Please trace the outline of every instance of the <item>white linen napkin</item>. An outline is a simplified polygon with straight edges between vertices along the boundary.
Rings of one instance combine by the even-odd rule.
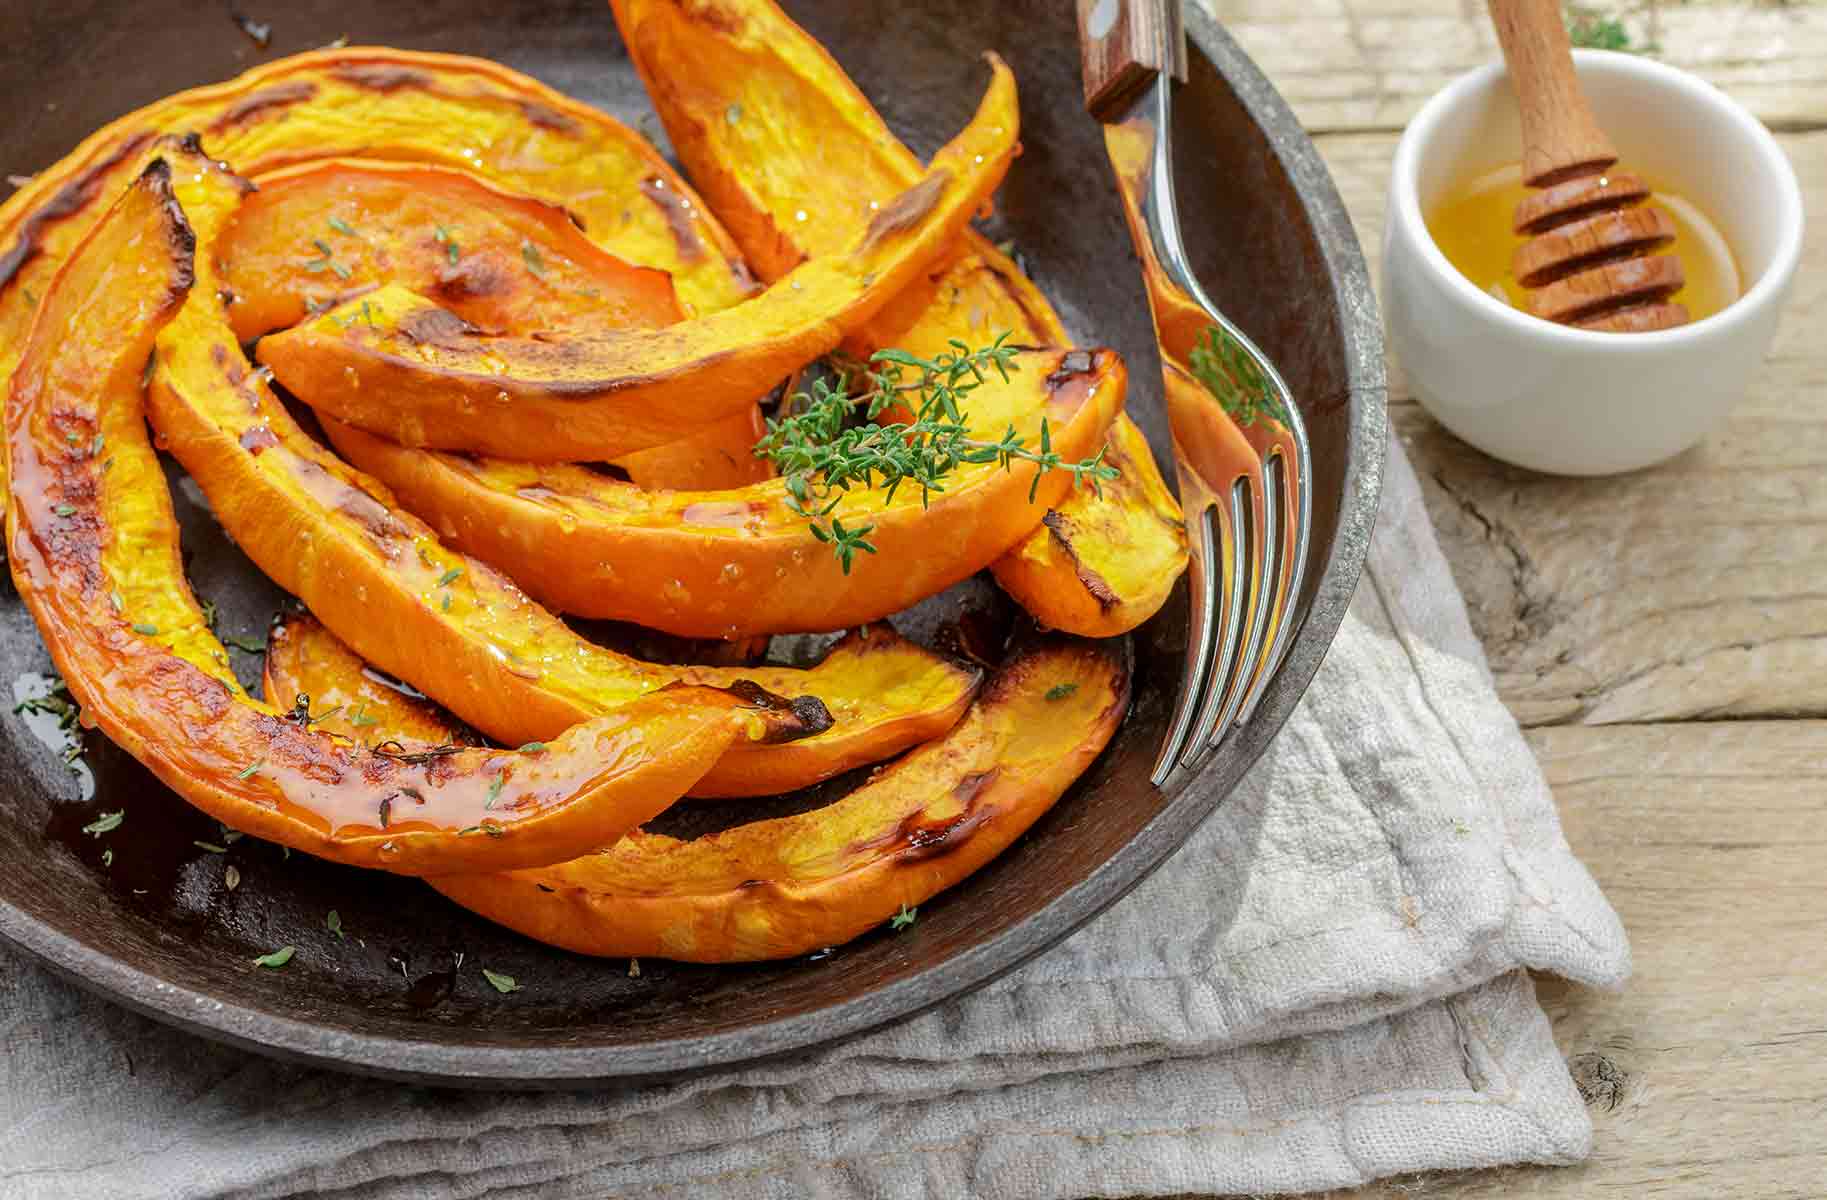
[[[1562,838],[1552,799],[1519,731],[1499,701],[1401,448],[1392,444],[1378,532],[1348,619],[1297,714],[1241,789],[1149,882],[1062,945],[990,987],[880,1033],[796,1061],[646,1088],[575,1094],[488,1095],[410,1087],[282,1065],[172,1031],[80,992],[6,951],[0,963],[0,1197],[637,1197],[1030,1198],[1295,1191],[1347,1186],[1402,1171],[1577,1160],[1587,1152],[1591,1128],[1522,967],[1614,987],[1628,974],[1628,950],[1617,918]]]

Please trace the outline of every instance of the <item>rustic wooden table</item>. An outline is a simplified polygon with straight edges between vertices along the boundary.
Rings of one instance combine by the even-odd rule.
[[[1763,372],[1726,427],[1698,448],[1654,470],[1607,480],[1552,479],[1505,466],[1456,441],[1417,407],[1392,362],[1392,423],[1412,459],[1503,696],[1525,729],[1558,798],[1567,836],[1620,912],[1633,942],[1635,977],[1621,995],[1600,994],[1544,977],[1537,986],[1597,1126],[1588,1164],[1397,1180],[1352,1193],[1353,1198],[1642,1196],[1818,1199],[1827,1195],[1827,214],[1816,210],[1793,297]],[[1390,159],[1403,122],[1446,80],[1497,55],[1483,5],[1475,0],[1208,0],[1314,131],[1376,269]],[[1633,42],[1720,85],[1776,128],[1814,206],[1827,194],[1827,5],[1800,2],[1625,4],[1619,14]]]

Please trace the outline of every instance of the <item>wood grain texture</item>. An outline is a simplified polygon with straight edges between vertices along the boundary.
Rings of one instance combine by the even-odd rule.
[[[1285,95],[1310,130],[1323,131],[1398,130],[1426,99],[1457,74],[1497,57],[1496,41],[1483,5],[1474,0],[1317,0],[1296,5],[1279,0],[1199,0],[1215,13]],[[1818,3],[1771,0],[1619,0],[1588,5],[1598,12],[1620,13],[1635,43],[1660,45],[1659,60],[1704,75],[1778,128],[1817,129],[1827,123],[1827,8]]]
[[[1180,0],[1076,0],[1086,108],[1097,118],[1108,121],[1117,118],[1136,95],[1164,71],[1180,81],[1186,77],[1186,50]]]
[[[1827,304],[1827,226],[1817,221],[1810,230],[1791,302],[1764,368],[1723,430],[1695,449],[1656,469],[1608,479],[1557,479],[1506,466],[1457,441],[1415,404],[1397,362],[1391,376],[1392,420],[1422,480],[1430,512],[1506,701],[1524,725],[1695,720],[1724,717],[1827,717],[1827,340],[1819,335]],[[1380,244],[1392,134],[1324,137],[1320,144],[1374,266]],[[1827,132],[1780,138],[1799,172],[1805,195],[1827,195]]]
[[[1560,0],[1489,0],[1488,7],[1522,111],[1524,181],[1533,187],[1544,188],[1596,172],[1616,162],[1618,154],[1598,124],[1575,73]]]
[[[1589,1162],[1572,1168],[1524,1168],[1390,1180],[1355,1191],[1328,1193],[1328,1200],[1488,1200],[1614,1197],[1650,1200],[1817,1200],[1827,1187],[1827,906],[1819,870],[1827,849],[1819,799],[1827,790],[1827,721],[1710,723],[1537,730],[1529,736],[1559,800],[1569,842],[1593,872],[1631,930],[1636,974],[1619,994],[1594,993],[1551,978],[1537,979],[1538,993],[1596,1124],[1595,1151]]]

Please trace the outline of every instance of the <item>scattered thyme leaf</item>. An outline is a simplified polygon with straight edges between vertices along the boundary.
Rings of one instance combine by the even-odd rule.
[[[225,635],[220,638],[223,644],[245,653],[256,654],[266,653],[267,645],[264,639],[244,638],[234,635]]]
[[[113,852],[111,848],[103,850],[102,858],[102,862],[105,868],[111,868],[113,860]]]
[[[237,774],[237,779],[244,781],[253,777],[264,763],[264,760],[257,760],[241,770]]]
[[[452,567],[441,575],[437,583],[438,587],[445,587],[454,582],[464,574],[464,567]]]
[[[379,724],[378,719],[367,715],[365,700],[349,718],[349,722],[353,727],[360,728],[370,727]]]
[[[892,929],[899,931],[913,924],[917,917],[918,910],[917,906],[911,908],[903,903],[898,912],[891,917],[889,923]]]
[[[271,969],[277,969],[285,966],[292,958],[296,951],[296,947],[292,945],[286,945],[270,953],[258,957],[252,960],[254,965]]]
[[[78,511],[75,506],[67,503],[61,503],[54,506],[53,510],[56,515],[63,517],[68,517],[73,515]]]
[[[445,591],[441,598],[440,604],[441,610],[447,613],[451,611],[453,601],[451,593]]]
[[[340,217],[331,216],[327,222],[331,229],[346,236],[356,236],[356,230]]]
[[[326,917],[325,923],[327,930],[340,939],[345,939],[346,936],[338,910],[330,909]]]
[[[226,854],[228,849],[224,846],[200,840],[193,840],[194,846],[209,853],[218,854]]]
[[[1044,694],[1044,699],[1048,701],[1058,701],[1066,698],[1078,690],[1079,686],[1078,682],[1069,682],[1055,685]]]
[[[131,627],[134,632],[147,636],[157,636],[160,632],[158,626],[148,623],[134,623]]]
[[[234,864],[230,864],[225,867],[223,880],[226,890],[233,891],[237,889],[241,880],[241,875],[239,870]]]
[[[486,795],[485,809],[493,809],[499,797],[505,782],[505,771],[494,774]]]
[[[517,748],[520,753],[537,753],[546,750],[546,743],[537,741],[526,743]]]
[[[545,275],[545,266],[542,258],[536,246],[529,240],[523,239],[521,249],[523,261],[528,269],[535,277],[543,279]]]
[[[481,972],[487,981],[498,993],[507,994],[523,989],[512,976],[493,971],[487,968],[482,968]]]

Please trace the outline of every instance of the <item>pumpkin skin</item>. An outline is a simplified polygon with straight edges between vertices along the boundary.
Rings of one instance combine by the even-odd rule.
[[[772,280],[843,243],[877,206],[919,178],[922,168],[829,54],[769,0],[611,0],[618,26],[676,151],[692,178],[762,278]],[[1184,521],[1140,430],[1126,416],[1115,422],[1105,460],[1121,474],[1097,492],[1064,495],[1025,540],[992,567],[998,583],[1044,625],[1087,636],[1112,636],[1132,629],[1160,609],[1186,564]],[[1050,304],[1008,257],[968,230],[950,254],[852,336],[851,348],[860,356],[887,346],[931,356],[955,338],[980,346],[1006,330],[1017,345],[1064,346],[1071,342]]]
[[[623,260],[668,272],[685,315],[718,312],[759,290],[732,241],[681,177],[640,135],[610,117],[498,64],[463,56],[353,47],[310,52],[261,65],[232,80],[175,94],[123,117],[99,130],[0,205],[0,386],[11,374],[37,299],[63,258],[115,195],[130,182],[137,153],[163,130],[198,130],[208,153],[254,179],[327,158],[358,157],[458,169],[535,200],[561,206],[585,225],[597,243]],[[746,416],[695,432],[685,445],[638,452],[619,463],[646,487],[735,487],[766,475],[750,454],[759,415],[751,409]]]
[[[683,636],[732,638],[761,633],[812,632],[874,621],[910,606],[993,563],[1074,489],[1069,473],[993,463],[959,466],[929,498],[908,484],[886,500],[881,487],[846,494],[832,515],[852,528],[868,527],[877,552],[855,554],[848,573],[829,548],[815,540],[778,481],[719,491],[648,492],[574,465],[475,463],[460,455],[414,451],[334,421],[323,422],[341,456],[388,485],[403,505],[446,534],[453,544],[503,570],[540,601],[566,612],[629,621]],[[1020,354],[1007,380],[992,375],[970,395],[970,421],[977,436],[993,441],[1011,428],[1033,447],[1046,420],[1053,449],[1069,462],[1095,454],[1121,409],[1127,373],[1115,352],[1046,350]]]
[[[327,157],[261,175],[222,238],[217,263],[231,297],[227,316],[243,344],[391,280],[430,297],[479,328],[529,330],[545,337],[595,328],[660,328],[685,318],[669,273],[625,262],[585,235],[575,215],[557,206],[496,185],[471,173],[428,164]],[[673,443],[626,455],[615,463],[643,488],[732,488],[771,477],[771,466],[752,451],[765,428],[758,407],[750,405]]]
[[[204,166],[191,148],[156,142],[150,162],[53,277],[12,379],[5,417],[11,476],[7,517],[8,567],[61,674],[90,720],[189,802],[232,827],[320,857],[412,875],[554,861],[614,838],[664,809],[715,764],[737,739],[762,733],[755,697],[707,688],[683,688],[653,695],[563,733],[537,752],[466,749],[418,760],[378,753],[251,698],[237,684],[184,577],[171,501],[142,419],[144,372],[156,339],[197,297],[196,239],[172,181]]]
[[[569,727],[674,684],[747,687],[797,698],[757,710],[761,735],[737,745],[694,786],[718,795],[790,790],[896,753],[955,722],[978,682],[976,674],[883,631],[812,668],[662,666],[620,655],[585,641],[490,566],[447,549],[430,528],[397,507],[385,486],[346,465],[305,434],[242,354],[227,321],[208,252],[240,202],[242,184],[225,170],[198,158],[178,187],[199,243],[196,293],[160,335],[149,395],[150,415],[162,438],[204,491],[219,522],[263,572],[298,598],[360,657],[419,688],[477,729],[506,745],[550,740]]]
[[[936,155],[929,170],[883,204],[841,247],[800,264],[759,296],[736,306],[663,328],[602,330],[548,339],[511,332],[497,336],[478,329],[433,301],[393,282],[261,341],[257,355],[283,385],[324,414],[409,446],[476,452],[532,462],[599,461],[676,440],[741,411],[785,375],[831,350],[939,257],[993,193],[1018,148],[1019,119],[1013,76],[991,55],[992,79],[977,113],[963,132]]]
[[[832,805],[795,816],[754,822],[687,842],[638,830],[610,847],[559,865],[491,874],[439,877],[431,886],[466,908],[544,942],[585,954],[729,963],[791,957],[849,941],[961,880],[1000,852],[1045,812],[1102,751],[1128,709],[1129,675],[1120,645],[1054,637],[1020,650],[993,677],[969,714],[947,735],[908,754]]]

